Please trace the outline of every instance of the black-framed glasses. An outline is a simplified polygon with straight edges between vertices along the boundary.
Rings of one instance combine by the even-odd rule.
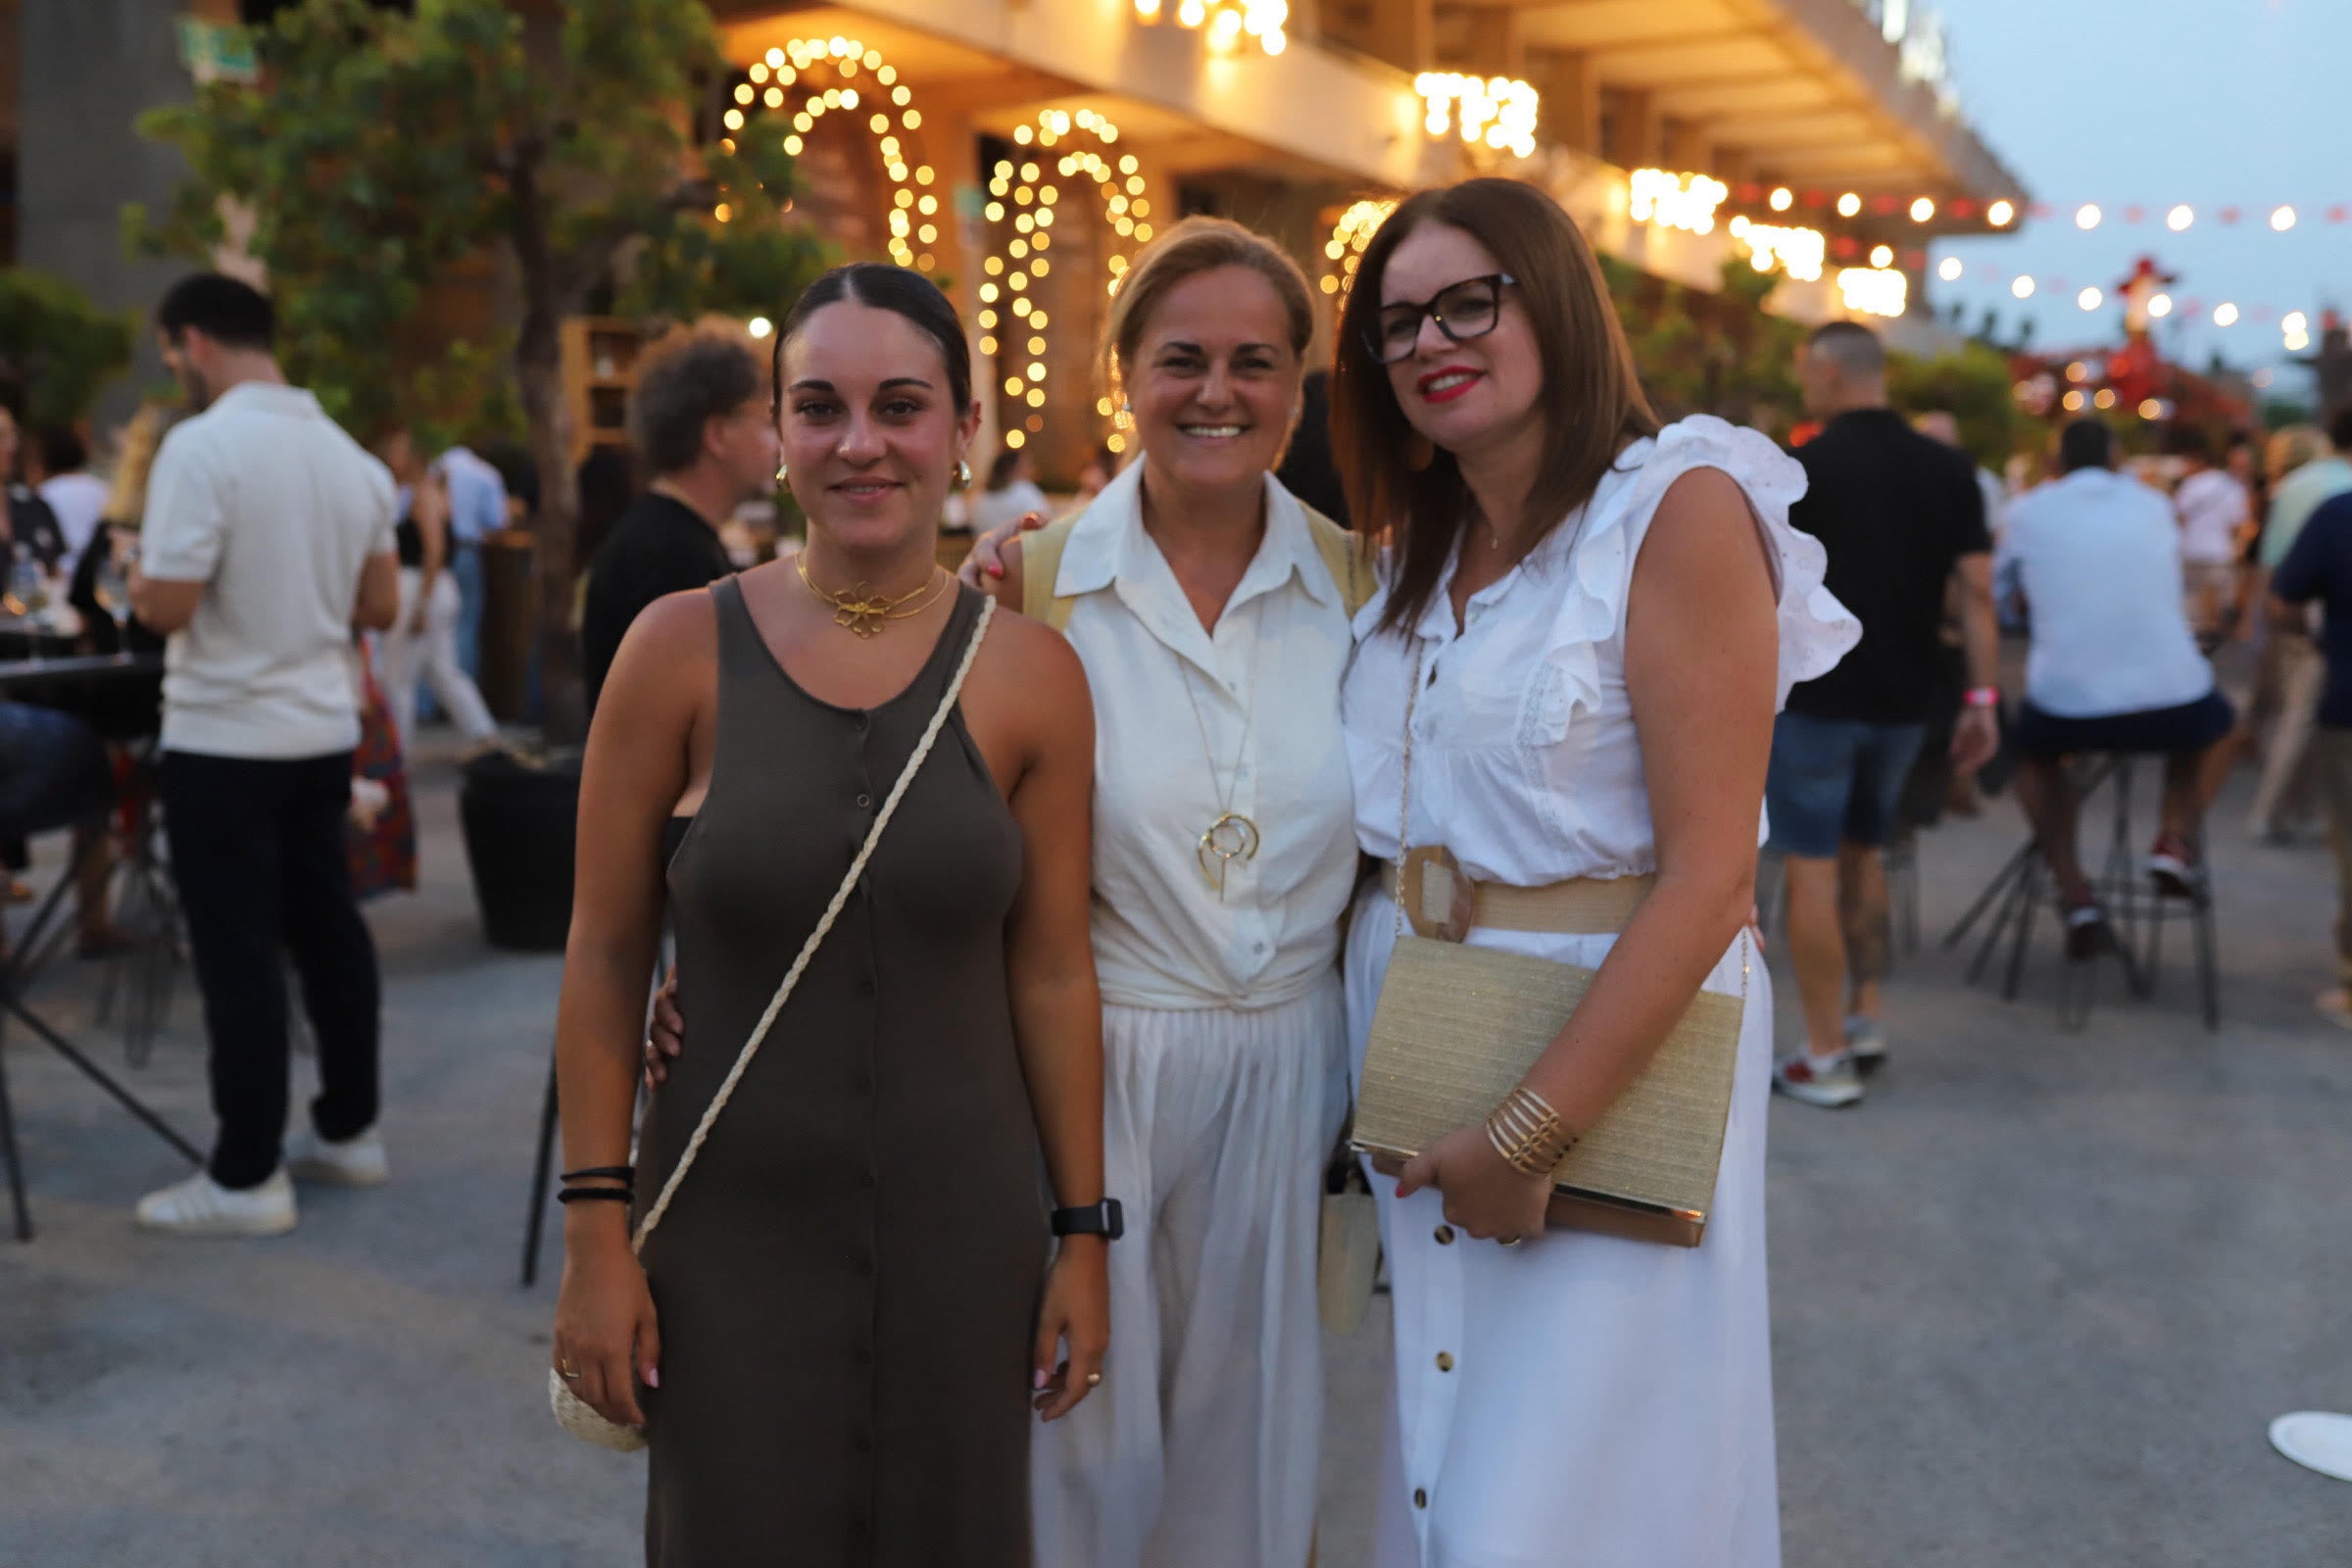
[[[1426,303],[1399,302],[1381,308],[1365,338],[1376,360],[1383,365],[1401,362],[1413,355],[1424,317],[1433,320],[1450,342],[1462,343],[1492,333],[1498,319],[1502,289],[1518,281],[1506,271],[1463,280],[1446,287]]]

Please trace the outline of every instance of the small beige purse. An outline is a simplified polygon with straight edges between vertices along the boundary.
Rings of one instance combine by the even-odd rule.
[[[976,624],[940,704],[921,736],[829,905],[784,977],[632,1238],[632,1250],[638,1253],[665,1211],[712,1127],[822,942],[829,934],[867,866],[900,803],[953,712],[997,608],[993,599],[984,598]],[[647,1446],[643,1429],[611,1422],[575,1394],[563,1376],[551,1366],[547,1375],[550,1404],[555,1420],[564,1430],[584,1441],[616,1451],[634,1451]]]
[[[1478,917],[1482,902],[1493,902],[1515,929],[1594,933],[1620,930],[1646,886],[1580,880],[1538,889],[1477,888],[1443,849],[1408,849],[1413,712],[1422,681],[1418,661],[1406,710],[1396,885],[1397,939],[1376,1006],[1351,1142],[1382,1173],[1395,1175],[1421,1150],[1461,1127],[1478,1124],[1511,1092],[1565,1026],[1596,971],[1464,943]],[[1574,1144],[1554,1172],[1548,1225],[1689,1248],[1700,1245],[1715,1189],[1745,1004],[1750,952],[1742,932],[1740,998],[1699,991],[1637,1081]]]

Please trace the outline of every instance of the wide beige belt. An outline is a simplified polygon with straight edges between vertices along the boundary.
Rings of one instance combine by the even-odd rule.
[[[1414,933],[1431,939],[1459,942],[1474,928],[1569,935],[1620,933],[1657,882],[1654,874],[1608,879],[1579,878],[1534,887],[1480,881],[1465,876],[1446,850],[1418,848],[1409,851],[1403,862],[1382,862],[1382,887],[1401,903]]]

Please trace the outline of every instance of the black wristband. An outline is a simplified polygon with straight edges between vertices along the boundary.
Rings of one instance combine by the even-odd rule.
[[[558,1194],[558,1202],[566,1204],[576,1201],[610,1200],[626,1202],[634,1200],[633,1189],[606,1187],[579,1187],[566,1189]]]
[[[589,1167],[562,1173],[560,1180],[567,1184],[576,1180],[608,1178],[633,1182],[634,1165],[620,1165]]]
[[[1078,1235],[1098,1235],[1108,1241],[1118,1240],[1124,1233],[1123,1212],[1119,1200],[1107,1199],[1096,1204],[1054,1209],[1050,1216],[1050,1231],[1055,1237]]]

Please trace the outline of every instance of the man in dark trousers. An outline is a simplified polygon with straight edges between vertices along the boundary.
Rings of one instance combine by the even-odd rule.
[[[166,436],[153,467],[131,598],[138,619],[168,638],[160,783],[172,864],[204,1004],[218,1137],[207,1169],[143,1199],[136,1213],[142,1226],[191,1236],[268,1235],[292,1229],[297,1217],[291,1178],[350,1186],[377,1185],[389,1172],[378,1131],[380,993],[375,952],[352,891],[344,829],[360,724],[350,660],[354,628],[389,629],[399,611],[392,476],[326,416],[311,392],[288,385],[274,358],[271,304],[243,281],[207,272],[174,284],[155,313],[164,357],[196,412]],[[317,1043],[320,1090],[306,1127],[288,1139],[287,956],[292,958]]]
[[[734,570],[717,531],[741,503],[774,493],[779,442],[764,370],[744,341],[714,332],[697,332],[656,349],[640,369],[629,412],[631,439],[651,485],[618,517],[590,566],[581,625],[583,671],[591,712],[628,626],[646,607],[666,594],[701,588]]]
[[[1885,347],[1869,327],[1834,321],[1814,331],[1797,363],[1808,413],[1827,424],[1797,455],[1808,475],[1808,494],[1791,509],[1792,523],[1821,540],[1828,554],[1826,585],[1863,623],[1862,642],[1827,675],[1795,688],[1776,727],[1766,792],[1771,843],[1787,858],[1788,943],[1804,1011],[1807,1042],[1776,1067],[1776,1088],[1810,1104],[1849,1105],[1863,1095],[1859,1072],[1883,1063],[1886,1050],[1878,995],[1886,962],[1887,900],[1882,855],[1939,686],[1940,633],[1949,580],[1960,577],[1968,692],[1951,746],[1955,769],[1972,773],[1996,750],[1997,648],[1986,521],[1973,465],[1965,455],[1916,432],[1887,403]]]

